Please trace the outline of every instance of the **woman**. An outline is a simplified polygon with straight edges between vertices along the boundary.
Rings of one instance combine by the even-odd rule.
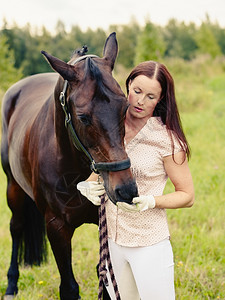
[[[119,288],[122,300],[134,299],[149,300],[170,300],[175,299],[174,284],[174,269],[173,256],[165,209],[171,209],[191,207],[194,201],[194,189],[191,174],[187,163],[190,153],[187,141],[183,132],[175,99],[174,83],[172,77],[164,65],[153,61],[146,61],[135,67],[131,72],[126,81],[128,96],[129,107],[126,114],[125,127],[125,142],[126,150],[131,161],[131,168],[136,180],[140,197],[133,198],[133,204],[120,203],[116,206],[110,201],[106,201],[106,211],[110,254],[114,272]],[[105,192],[103,186],[96,183],[91,176],[91,182],[83,182],[78,184],[78,189],[96,205],[100,205],[99,196]],[[176,191],[163,195],[163,190],[169,177]],[[113,293],[109,287],[110,297],[114,299]],[[129,292],[130,287],[134,290]]]

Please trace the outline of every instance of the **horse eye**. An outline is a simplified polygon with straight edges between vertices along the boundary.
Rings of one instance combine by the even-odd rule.
[[[90,116],[84,115],[79,115],[78,118],[83,124],[87,126],[90,125],[91,125],[91,120]]]

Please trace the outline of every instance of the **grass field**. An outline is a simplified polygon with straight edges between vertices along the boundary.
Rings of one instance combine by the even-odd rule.
[[[168,210],[168,217],[175,260],[175,281],[177,300],[225,299],[225,241],[224,237],[225,223],[225,123],[225,73],[224,62],[218,62],[210,65],[207,61],[197,61],[190,64],[178,61],[166,62],[175,79],[177,93],[183,125],[192,150],[192,156],[190,162],[190,167],[195,185],[196,201],[191,209]],[[83,225],[75,233],[73,240],[73,265],[76,278],[80,286],[82,299],[87,300],[97,299],[98,284],[95,267],[98,261],[98,236],[97,227],[93,225]],[[48,263],[40,268],[21,268],[20,272],[18,300],[58,299],[59,275],[51,251]],[[8,227],[10,216],[10,212],[6,205],[5,192],[6,182],[4,174],[0,168],[0,297],[4,294],[7,283],[7,270],[9,265],[11,248],[11,241]],[[171,182],[167,182],[166,193],[172,189]],[[125,75],[117,74],[119,82],[125,79]]]

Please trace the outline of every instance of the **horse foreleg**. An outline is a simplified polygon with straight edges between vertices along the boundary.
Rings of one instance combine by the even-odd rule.
[[[79,286],[74,277],[72,268],[71,253],[71,241],[74,231],[71,227],[66,224],[63,220],[48,213],[46,215],[47,233],[56,262],[58,267],[61,279],[60,288],[60,300],[75,300],[80,299],[79,292]]]

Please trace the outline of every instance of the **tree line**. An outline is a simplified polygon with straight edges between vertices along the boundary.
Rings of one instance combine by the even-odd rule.
[[[94,30],[90,28],[84,31],[78,26],[72,26],[68,32],[63,22],[58,20],[55,29],[55,33],[50,33],[45,26],[39,29],[34,29],[29,24],[21,28],[16,25],[9,27],[6,20],[0,30],[0,44],[1,48],[0,57],[0,82],[3,73],[9,72],[8,68],[16,71],[16,75],[26,76],[38,73],[51,71],[49,67],[39,51],[44,50],[65,61],[69,60],[74,50],[80,48],[84,45],[88,46],[89,54],[93,53],[102,56],[102,49],[106,38],[110,32],[116,31],[119,45],[119,54],[117,60],[117,64],[121,64],[126,68],[131,68],[140,61],[149,60],[158,60],[169,57],[178,57],[187,60],[191,60],[201,54],[207,54],[213,58],[220,56],[225,55],[225,29],[221,27],[218,23],[212,23],[207,14],[205,19],[199,27],[194,23],[187,24],[173,19],[169,20],[165,26],[161,26],[154,24],[148,19],[144,26],[140,26],[134,18],[127,25],[110,25],[107,31],[100,28]],[[11,64],[10,68],[7,64]]]

